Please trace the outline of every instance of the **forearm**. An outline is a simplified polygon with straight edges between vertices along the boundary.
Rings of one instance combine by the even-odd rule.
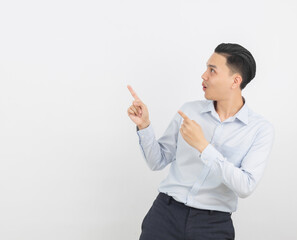
[[[245,163],[240,167],[236,166],[232,163],[210,144],[211,145],[207,146],[200,156],[202,161],[208,166],[212,168],[217,173],[217,177],[228,187],[237,195],[242,198],[249,196],[255,189],[263,174],[265,168],[267,156],[259,154],[251,154],[245,159]],[[256,163],[252,167],[252,162]]]
[[[154,134],[153,127],[152,129],[151,123],[147,128],[141,129],[137,132],[139,136],[139,142],[142,153],[150,169],[154,171],[163,169],[171,160],[172,154],[172,149],[170,146],[169,142],[167,140],[165,135],[157,141]]]

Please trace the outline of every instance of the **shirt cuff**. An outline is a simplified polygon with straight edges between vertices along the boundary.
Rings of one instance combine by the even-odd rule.
[[[206,166],[211,166],[215,160],[216,162],[217,160],[222,162],[226,160],[225,159],[223,155],[211,144],[209,143],[205,149],[204,149],[200,155],[200,157],[204,164],[208,165]]]
[[[152,124],[149,125],[149,126],[143,129],[139,130],[137,126],[136,126],[138,137],[139,135],[139,139],[140,143],[143,143],[144,144],[152,141],[150,140],[154,138],[154,130],[153,132]]]

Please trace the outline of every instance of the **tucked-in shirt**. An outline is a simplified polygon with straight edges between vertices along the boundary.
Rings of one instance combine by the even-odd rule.
[[[170,164],[169,174],[160,184],[158,190],[171,196],[177,201],[181,202],[188,206],[201,209],[215,210],[227,212],[233,212],[237,210],[238,197],[244,198],[250,195],[255,189],[263,175],[273,145],[275,132],[273,125],[266,119],[249,108],[244,97],[242,97],[244,102],[243,106],[234,116],[222,121],[215,109],[213,100],[199,100],[186,102],[180,108],[189,118],[195,121],[201,126],[204,136],[209,143],[205,149],[201,153],[186,142],[180,133],[180,129],[183,119],[177,112],[162,136],[157,141],[153,129],[152,122],[147,128],[139,130],[137,126],[137,133],[139,137],[139,145],[143,156],[148,166],[152,170],[160,170]]]

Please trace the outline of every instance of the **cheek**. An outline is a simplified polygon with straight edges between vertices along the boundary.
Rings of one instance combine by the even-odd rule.
[[[216,90],[217,90],[221,92],[226,92],[228,89],[229,84],[230,86],[230,80],[226,79],[225,77],[221,76],[222,77],[218,77],[216,80],[215,84],[213,84]]]
[[[221,77],[213,77],[209,84],[209,87],[210,85],[211,89],[216,90],[220,90],[223,85],[222,82],[223,81],[219,78]]]

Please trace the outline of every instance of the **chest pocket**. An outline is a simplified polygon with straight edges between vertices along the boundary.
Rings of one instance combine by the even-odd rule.
[[[240,167],[241,165],[241,163],[246,154],[248,150],[248,147],[246,146],[230,146],[226,144],[220,146],[220,151],[225,158],[227,158],[228,161],[233,163],[236,167]]]

